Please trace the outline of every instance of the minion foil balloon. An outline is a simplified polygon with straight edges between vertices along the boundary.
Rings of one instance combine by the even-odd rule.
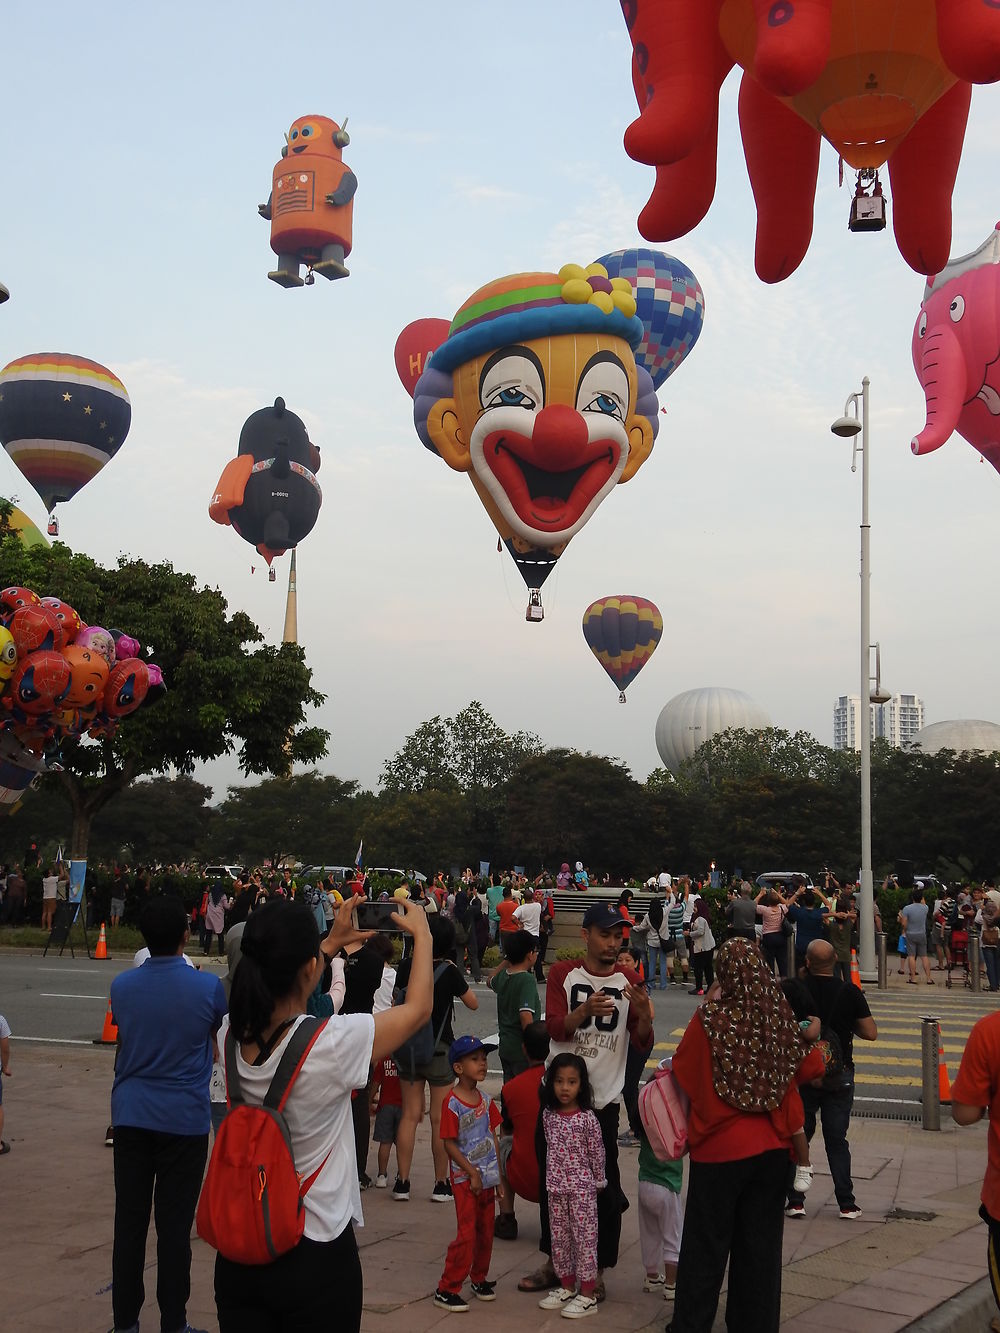
[[[258,205],[259,214],[271,222],[270,243],[279,260],[276,268],[268,273],[269,279],[286,288],[312,284],[314,272],[331,280],[350,276],[344,262],[352,247],[353,198],[359,182],[343,161],[341,150],[351,142],[345,127],[324,116],[312,115],[298,118],[289,129],[279,163],[273,169],[271,194],[266,204]],[[307,265],[307,277],[300,277],[300,264]]]
[[[628,278],[609,278],[603,265],[567,265],[556,272],[522,273],[494,280],[471,295],[453,318],[447,337],[434,351],[414,390],[414,421],[422,443],[455,470],[466,472],[529,589],[528,621],[543,619],[540,588],[564,550],[618,483],[630,480],[650,455],[658,427],[656,394],[649,373],[636,363],[634,351],[645,333]]]

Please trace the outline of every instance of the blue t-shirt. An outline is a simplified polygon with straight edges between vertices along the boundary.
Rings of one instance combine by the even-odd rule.
[[[798,905],[788,907],[787,918],[795,924],[796,929],[795,940],[795,948],[798,953],[804,953],[812,941],[825,938],[824,923],[828,910],[821,907],[808,908]]]
[[[206,1135],[210,1127],[209,1090],[212,1067],[212,1039],[228,1009],[220,978],[198,972],[177,955],[148,958],[140,967],[117,976],[111,986],[111,1005],[120,1040],[111,1099],[112,1124],[182,1135]]]

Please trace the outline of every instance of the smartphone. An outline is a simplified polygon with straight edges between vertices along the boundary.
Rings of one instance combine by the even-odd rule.
[[[399,932],[399,927],[392,919],[392,914],[398,906],[395,902],[380,902],[362,901],[357,904],[355,911],[357,928],[361,930],[373,930],[384,933]]]

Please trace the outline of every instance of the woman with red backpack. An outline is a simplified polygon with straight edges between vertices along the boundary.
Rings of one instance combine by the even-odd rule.
[[[381,1062],[429,1021],[432,1005],[431,941],[425,914],[416,904],[403,904],[392,921],[413,940],[406,1001],[378,1014],[335,1015],[322,1023],[307,1016],[307,1004],[326,963],[346,945],[372,935],[353,929],[351,900],[339,907],[333,927],[321,944],[314,913],[304,904],[272,901],[250,914],[242,938],[242,958],[231,988],[230,1014],[218,1031],[226,1064],[230,1109],[217,1139],[198,1212],[198,1228],[217,1248],[215,1293],[220,1333],[275,1333],[291,1327],[298,1333],[325,1333],[331,1326],[330,1273],[336,1273],[336,1328],[355,1333],[361,1325],[363,1278],[353,1226],[362,1220],[351,1109],[351,1090],[366,1087],[371,1065]],[[288,1129],[296,1197],[278,1196],[279,1170],[271,1172],[273,1194],[263,1214],[259,1206],[268,1200],[266,1172],[258,1188],[225,1188],[236,1159],[254,1160],[243,1142],[273,1100]],[[255,1236],[265,1235],[270,1251],[278,1213],[290,1201],[292,1221],[301,1219],[301,1238],[267,1262],[269,1255],[252,1257]],[[244,1262],[226,1255],[244,1253]]]

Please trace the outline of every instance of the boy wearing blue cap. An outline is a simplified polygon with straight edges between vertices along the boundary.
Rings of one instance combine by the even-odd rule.
[[[473,1295],[484,1302],[495,1300],[495,1283],[486,1280],[492,1251],[496,1188],[500,1182],[499,1156],[496,1133],[502,1119],[497,1105],[477,1088],[487,1075],[487,1054],[497,1048],[471,1036],[461,1036],[449,1048],[449,1060],[456,1076],[456,1085],[441,1110],[440,1135],[450,1162],[451,1182],[457,1217],[457,1235],[448,1248],[444,1270],[433,1303],[450,1312],[465,1312],[469,1307],[460,1292],[466,1278],[470,1276]]]

